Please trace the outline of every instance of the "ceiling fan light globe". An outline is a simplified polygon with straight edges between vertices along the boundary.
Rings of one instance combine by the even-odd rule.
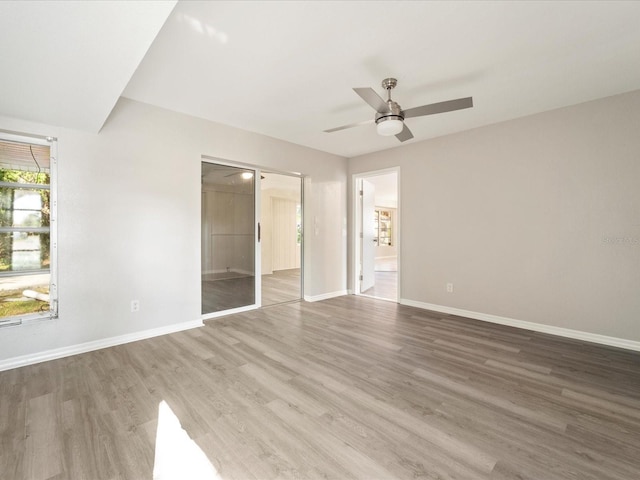
[[[382,136],[393,136],[399,134],[403,129],[403,121],[398,118],[380,118],[377,123],[377,133]]]

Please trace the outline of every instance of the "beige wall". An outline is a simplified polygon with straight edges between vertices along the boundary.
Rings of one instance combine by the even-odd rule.
[[[268,137],[127,100],[122,98],[99,134],[92,134],[0,116],[0,129],[58,137],[59,233],[59,319],[0,330],[0,368],[10,364],[14,357],[41,358],[42,352],[60,351],[76,345],[165,328],[200,320],[201,155],[267,167],[272,170],[305,173],[305,205],[308,221],[305,243],[305,295],[313,297],[346,290],[346,159]],[[132,314],[129,303],[134,299],[140,300],[140,311]]]
[[[350,174],[401,166],[401,298],[635,341],[640,341],[640,91],[621,95],[350,159]],[[446,282],[454,283],[454,293],[446,293]]]

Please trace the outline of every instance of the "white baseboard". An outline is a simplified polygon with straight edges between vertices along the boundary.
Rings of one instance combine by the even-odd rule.
[[[223,317],[235,314],[258,309],[258,307],[254,305],[245,306],[241,307],[233,308],[226,310],[211,313],[203,315],[203,320],[211,320],[211,319]]]
[[[312,296],[306,295],[304,296],[304,300],[308,302],[314,302],[334,298],[339,296],[343,296],[348,294],[347,290],[340,290],[342,291],[337,291],[319,295]]]
[[[249,276],[255,276],[255,271],[246,270],[242,269],[231,269],[230,273],[238,273]]]
[[[2,371],[52,360],[123,344],[190,329],[203,326],[202,320],[196,320],[138,332],[84,343],[36,353],[2,360],[0,360],[0,371]]]
[[[253,271],[238,269],[232,269],[228,270],[225,268],[226,269],[222,269],[206,270],[201,273],[205,275],[208,274],[233,273],[236,273],[251,276],[255,275],[255,272]],[[220,278],[223,279],[225,278]]]
[[[600,344],[636,351],[640,351],[640,342],[581,331],[548,325],[525,321],[483,313],[416,301],[407,299],[400,299],[400,304],[443,313],[519,328],[544,333]]]

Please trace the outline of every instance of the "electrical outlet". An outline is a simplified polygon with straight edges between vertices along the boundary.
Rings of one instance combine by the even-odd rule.
[[[140,304],[139,300],[132,300],[131,303],[131,312],[138,312],[140,309]]]
[[[446,289],[447,293],[453,293],[454,291],[454,287],[453,283],[447,283],[446,285]]]

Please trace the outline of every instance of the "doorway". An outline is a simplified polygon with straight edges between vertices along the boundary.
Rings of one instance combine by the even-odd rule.
[[[275,304],[299,300],[302,296],[302,177],[266,171],[255,168],[203,161],[201,165],[201,262],[202,314],[205,319]]]
[[[399,273],[400,237],[399,181],[399,168],[384,170],[354,175],[355,236],[354,249],[354,293],[397,302],[400,297]]]

